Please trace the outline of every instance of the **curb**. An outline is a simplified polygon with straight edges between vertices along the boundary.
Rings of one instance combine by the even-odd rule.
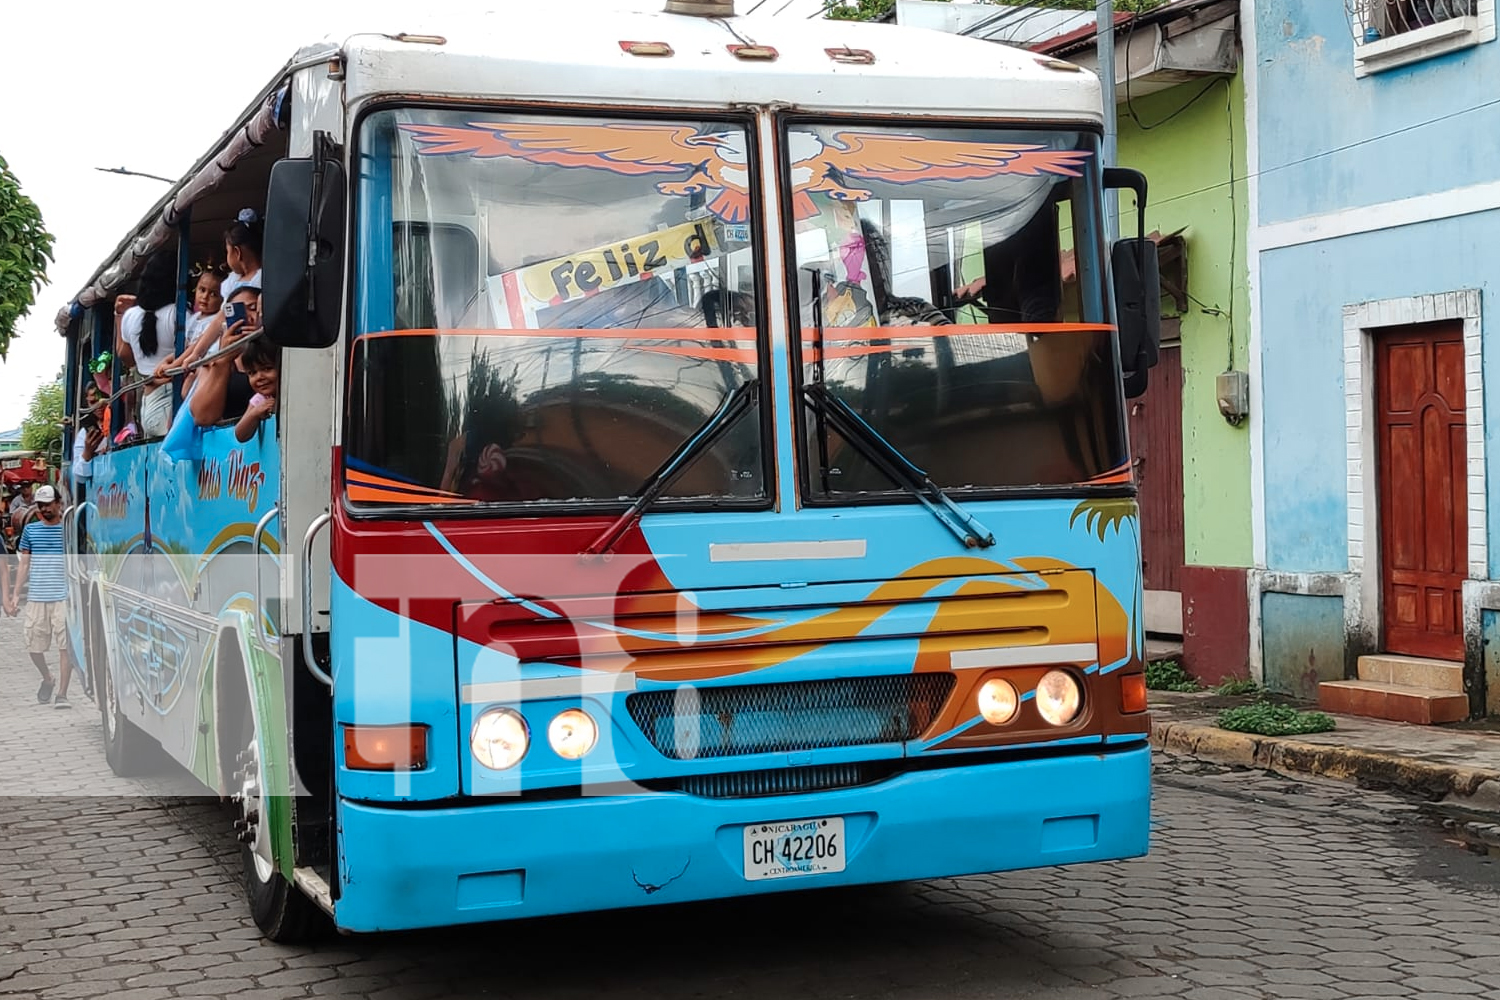
[[[1500,792],[1500,772],[1444,764],[1344,746],[1310,743],[1288,738],[1263,736],[1222,730],[1213,726],[1179,722],[1164,722],[1152,724],[1151,745],[1157,749],[1222,764],[1263,769],[1290,775],[1313,775],[1368,786],[1391,788],[1430,800],[1493,800]]]

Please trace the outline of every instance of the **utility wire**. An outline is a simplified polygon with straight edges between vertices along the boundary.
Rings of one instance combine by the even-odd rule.
[[[1500,105],[1500,97],[1443,115],[1411,124],[1391,131],[1320,151],[1280,164],[1257,171],[1251,171],[1238,178],[1209,185],[1156,201],[1155,206],[1188,198],[1234,184],[1253,177],[1259,177],[1400,135],[1431,125],[1456,118],[1460,116]]]

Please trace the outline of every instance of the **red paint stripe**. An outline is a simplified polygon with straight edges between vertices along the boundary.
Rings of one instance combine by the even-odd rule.
[[[524,310],[521,304],[518,280],[515,272],[508,272],[502,275],[502,284],[505,290],[506,299],[509,317],[514,327],[520,328],[526,326]]]

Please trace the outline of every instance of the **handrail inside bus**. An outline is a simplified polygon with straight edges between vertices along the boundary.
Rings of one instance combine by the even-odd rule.
[[[302,587],[301,600],[302,622],[302,648],[307,669],[323,685],[331,689],[333,685],[333,678],[318,665],[313,645],[312,558],[311,554],[313,542],[318,533],[332,521],[332,513],[323,513],[311,522],[304,537],[301,555],[302,565]]]
[[[157,370],[152,376],[144,377],[120,387],[117,391],[92,406],[79,406],[78,414],[101,412],[123,397],[163,377],[174,378],[191,373],[208,364],[222,360],[228,360],[240,353],[251,343],[263,336],[266,331],[262,328],[246,335],[233,343],[188,365]]]
[[[280,513],[279,505],[273,507],[257,522],[252,535],[252,545],[256,559],[254,592],[255,604],[254,626],[256,637],[262,648],[270,647],[270,641],[263,624],[265,615],[261,583],[261,568],[259,563],[265,530],[271,522],[279,517]]]
[[[62,527],[65,556],[72,556],[65,559],[65,573],[69,584],[77,584],[81,582],[82,578],[80,574],[75,573],[76,563],[82,554],[76,547],[76,537],[69,530],[68,525],[70,516],[76,517],[84,507],[94,507],[91,501],[84,502],[71,505],[63,512],[61,523]],[[69,536],[73,537],[73,543],[70,550]]]

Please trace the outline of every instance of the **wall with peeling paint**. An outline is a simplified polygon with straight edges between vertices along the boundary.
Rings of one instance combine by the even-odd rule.
[[[1260,222],[1266,224],[1497,180],[1495,136],[1500,133],[1500,65],[1500,44],[1489,43],[1362,78],[1355,77],[1353,33],[1343,3],[1300,0],[1261,0],[1255,6],[1259,74]]]
[[[1468,455],[1482,455],[1472,498],[1488,520],[1470,552],[1476,577],[1500,575],[1500,519],[1490,498],[1500,494],[1500,334],[1495,261],[1500,260],[1500,45],[1491,42],[1361,78],[1356,76],[1352,30],[1342,4],[1263,0],[1255,8],[1256,218],[1250,238],[1258,273],[1255,328],[1263,416],[1260,446],[1266,568],[1287,578],[1337,574],[1345,581],[1343,597],[1259,593],[1261,662],[1268,685],[1302,695],[1315,695],[1316,680],[1342,676],[1373,637],[1380,609],[1361,597],[1362,548],[1351,554],[1351,537],[1376,552],[1378,521],[1350,502],[1350,492],[1376,473],[1352,457],[1349,414],[1359,409],[1345,394],[1346,371],[1374,378],[1345,341],[1346,309],[1385,300],[1441,301],[1454,291],[1479,291],[1478,352],[1465,379],[1484,382],[1468,406],[1484,401],[1484,428],[1473,427]],[[1492,646],[1499,627],[1492,613],[1468,615],[1466,682],[1476,686],[1475,709],[1500,710],[1500,657]]]

